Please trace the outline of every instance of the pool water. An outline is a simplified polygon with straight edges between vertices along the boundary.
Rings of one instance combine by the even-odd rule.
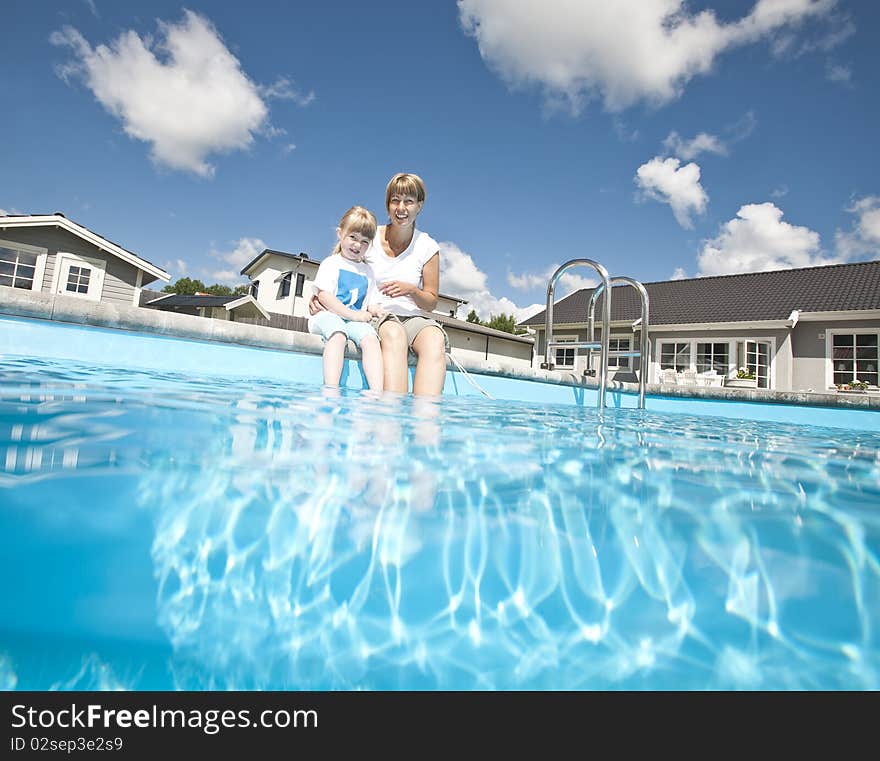
[[[291,383],[120,369],[24,357],[0,358],[0,689],[603,689],[879,689],[880,685],[880,433],[641,411],[461,398],[428,400]]]

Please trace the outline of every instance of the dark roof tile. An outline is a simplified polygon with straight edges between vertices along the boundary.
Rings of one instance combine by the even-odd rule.
[[[780,320],[786,320],[794,309],[810,312],[856,310],[880,310],[880,261],[858,263],[646,283],[649,299],[649,320],[652,325]],[[554,323],[560,324],[585,322],[593,289],[585,289],[576,292],[554,304]],[[612,298],[612,320],[636,320],[640,314],[640,303],[636,289],[617,285]],[[520,324],[542,326],[545,322],[545,309]]]

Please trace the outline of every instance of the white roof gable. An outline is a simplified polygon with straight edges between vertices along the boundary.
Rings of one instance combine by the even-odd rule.
[[[171,279],[169,274],[163,270],[129,251],[59,214],[45,215],[0,216],[0,229],[9,228],[21,228],[51,226],[62,228],[86,241],[167,283]]]

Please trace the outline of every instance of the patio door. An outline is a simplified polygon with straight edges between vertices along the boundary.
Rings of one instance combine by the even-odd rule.
[[[745,340],[745,366],[755,374],[758,388],[770,388],[770,367],[771,345],[769,342]]]

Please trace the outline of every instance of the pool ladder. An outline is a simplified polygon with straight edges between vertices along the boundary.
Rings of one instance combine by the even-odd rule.
[[[648,294],[643,284],[631,278],[622,276],[611,278],[604,266],[590,259],[573,259],[560,266],[552,276],[548,285],[545,330],[545,361],[539,366],[543,369],[555,369],[550,357],[553,349],[558,347],[587,349],[587,368],[584,372],[585,377],[596,374],[592,369],[592,352],[599,349],[600,357],[598,374],[599,380],[597,406],[602,410],[605,406],[605,394],[607,383],[609,357],[639,357],[639,408],[643,409],[645,405],[645,391],[647,375],[649,319],[649,301]],[[593,290],[589,306],[588,317],[587,342],[551,341],[553,325],[553,297],[557,281],[566,271],[575,266],[588,266],[595,270],[602,282]],[[635,288],[641,299],[641,317],[633,326],[640,324],[640,341],[638,350],[619,351],[609,352],[609,345],[611,318],[611,298],[612,288],[619,285],[625,285]],[[597,300],[603,292],[600,340],[595,340],[595,310]]]

